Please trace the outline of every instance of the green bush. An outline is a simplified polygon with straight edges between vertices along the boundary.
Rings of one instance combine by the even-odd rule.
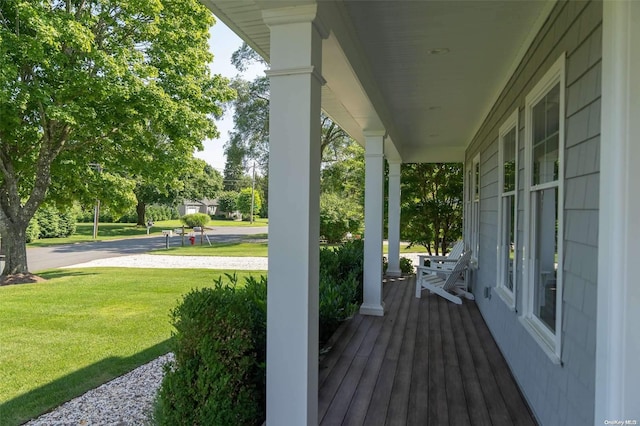
[[[182,216],[181,220],[186,226],[191,227],[202,227],[206,225],[210,220],[210,216],[204,213],[192,213],[194,214],[189,214]]]
[[[357,233],[362,225],[362,216],[360,212],[360,207],[354,202],[348,199],[341,197],[334,193],[322,193],[320,199],[320,234],[330,243],[340,242],[348,232]]]
[[[221,193],[218,197],[218,208],[222,211],[227,213],[231,213],[237,210],[236,203],[238,196],[238,192],[232,191],[226,191]]]
[[[52,206],[47,206],[39,208],[28,225],[26,239],[28,243],[43,238],[62,238],[67,237],[75,233],[76,227],[76,213],[70,209],[62,211]]]
[[[362,300],[363,271],[364,257],[364,242],[360,240],[353,240],[342,244],[335,248],[321,248],[320,254],[319,310],[320,333],[320,342],[322,343],[329,339],[341,322],[355,313]]]
[[[171,314],[175,331],[172,345],[176,360],[165,367],[165,375],[160,389],[155,411],[155,421],[160,425],[256,425],[262,422],[264,410],[264,362],[266,342],[266,278],[248,280],[245,288],[236,288],[234,276],[229,284],[223,284],[221,278],[216,281],[214,287],[191,291]]]
[[[404,257],[399,258],[399,264],[402,274],[406,275],[410,275],[414,273],[414,268],[412,262],[412,260]]]
[[[35,241],[39,238],[40,230],[39,224],[38,223],[37,218],[33,217],[30,221],[27,227],[26,232],[26,242],[29,243]]]
[[[236,204],[237,210],[246,215],[251,215],[251,209],[252,191],[253,193],[254,203],[254,207],[253,211],[255,216],[261,209],[262,204],[262,200],[260,195],[258,191],[254,191],[250,188],[245,188],[240,191],[237,197]]]

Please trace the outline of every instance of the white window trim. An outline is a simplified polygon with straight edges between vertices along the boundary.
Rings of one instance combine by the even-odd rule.
[[[561,364],[562,322],[563,268],[564,240],[564,182],[565,110],[565,53],[563,53],[525,98],[525,167],[524,204],[525,222],[523,252],[523,312],[520,318],[523,324],[551,360],[557,364]],[[534,252],[533,241],[535,231],[531,213],[532,197],[536,191],[557,186],[559,203],[558,222],[558,272],[556,280],[556,312],[555,333],[551,332],[546,325],[535,316],[533,306],[534,302],[533,291],[535,280],[535,272],[533,256]],[[560,94],[559,98],[560,108],[559,133],[559,169],[557,182],[531,185],[532,173],[532,107],[545,96],[557,83],[560,83]]]
[[[474,269],[478,269],[478,264],[480,240],[480,201],[481,197],[480,178],[481,173],[480,169],[480,152],[472,159],[471,167],[470,216],[470,248],[472,251],[470,262],[470,266]],[[477,213],[477,222],[474,227],[474,213]],[[479,168],[479,171],[476,178],[476,164]],[[478,194],[476,199],[476,186],[478,186]],[[477,206],[477,212],[475,211]]]
[[[502,244],[504,239],[503,232],[503,197],[513,195],[516,212],[513,225],[516,230],[514,243],[517,251],[518,244],[517,231],[518,227],[517,214],[518,188],[518,169],[519,137],[518,120],[519,112],[517,108],[507,119],[500,128],[498,141],[499,145],[498,199],[498,216],[497,261],[497,268],[498,274],[496,291],[510,309],[515,311],[516,307],[517,283],[516,277],[517,275],[517,255],[514,259],[513,272],[513,290],[510,291],[503,280],[504,262],[504,255],[503,250],[507,250]],[[515,190],[503,193],[504,183],[504,149],[503,145],[504,137],[515,128]]]

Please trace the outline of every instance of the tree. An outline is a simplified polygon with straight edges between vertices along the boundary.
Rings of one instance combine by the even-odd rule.
[[[237,198],[236,205],[238,210],[244,215],[251,215],[252,213],[251,209],[252,205],[252,193],[253,195],[253,213],[260,211],[262,203],[262,199],[258,191],[254,191],[250,188],[245,188],[240,191]]]
[[[225,191],[220,194],[218,198],[218,206],[221,211],[226,212],[229,216],[233,212],[237,210],[237,200],[239,193],[232,191]]]
[[[328,192],[321,194],[320,201],[320,235],[324,237],[328,243],[335,243],[342,240],[347,232],[355,233],[359,231],[362,225],[363,219],[361,208],[357,203],[348,198],[344,198],[336,193]]]
[[[7,252],[4,274],[28,273],[25,240],[26,227],[40,205],[46,200],[64,204],[75,198],[88,202],[109,192],[107,188],[95,188],[84,183],[91,163],[97,163],[112,176],[132,176],[150,170],[157,175],[165,175],[182,159],[201,146],[203,139],[217,136],[213,118],[222,114],[221,104],[234,96],[226,80],[209,72],[208,31],[214,20],[210,12],[196,0],[81,0],[14,0],[3,2],[0,18],[0,130],[0,228]]]
[[[433,249],[436,255],[440,253],[445,254],[448,244],[461,237],[462,231],[463,172],[461,163],[432,163],[428,164],[404,164],[402,170],[401,238],[413,244],[423,245],[431,255]]]
[[[137,202],[136,209],[138,225],[144,226],[146,222],[145,214],[147,205],[153,203],[174,205],[184,199],[191,200],[196,200],[204,198],[215,198],[222,188],[222,177],[218,171],[214,169],[203,160],[192,157],[188,162],[181,163],[182,169],[181,173],[153,183],[138,177],[135,192]]]

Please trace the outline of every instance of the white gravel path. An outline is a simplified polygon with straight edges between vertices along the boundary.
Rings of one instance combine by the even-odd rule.
[[[134,255],[115,257],[96,260],[66,267],[67,268],[102,267],[121,267],[144,268],[183,268],[206,269],[256,270],[267,270],[267,257],[224,257],[202,256],[183,256],[161,255],[138,254]]]

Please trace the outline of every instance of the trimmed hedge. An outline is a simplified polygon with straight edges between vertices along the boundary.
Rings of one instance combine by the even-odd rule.
[[[175,328],[172,344],[176,360],[165,367],[165,375],[159,393],[154,416],[158,425],[259,425],[264,419],[266,396],[265,370],[266,364],[266,335],[267,277],[247,279],[244,287],[238,287],[236,276],[226,275],[227,284],[219,277],[214,283],[214,287],[190,291],[171,315],[172,323]],[[320,251],[319,313],[320,343],[327,340],[343,320],[354,314],[362,300],[363,261],[364,245],[362,240],[353,240],[333,249],[325,248]]]
[[[172,345],[176,360],[165,367],[165,375],[160,390],[155,412],[155,421],[161,425],[257,425],[264,416],[264,376],[266,337],[266,278],[248,279],[245,287],[236,287],[237,278],[229,276],[231,284],[223,284],[220,277],[215,283],[214,288],[205,288],[192,291],[183,298],[182,302],[171,314],[173,324],[176,329]]]

